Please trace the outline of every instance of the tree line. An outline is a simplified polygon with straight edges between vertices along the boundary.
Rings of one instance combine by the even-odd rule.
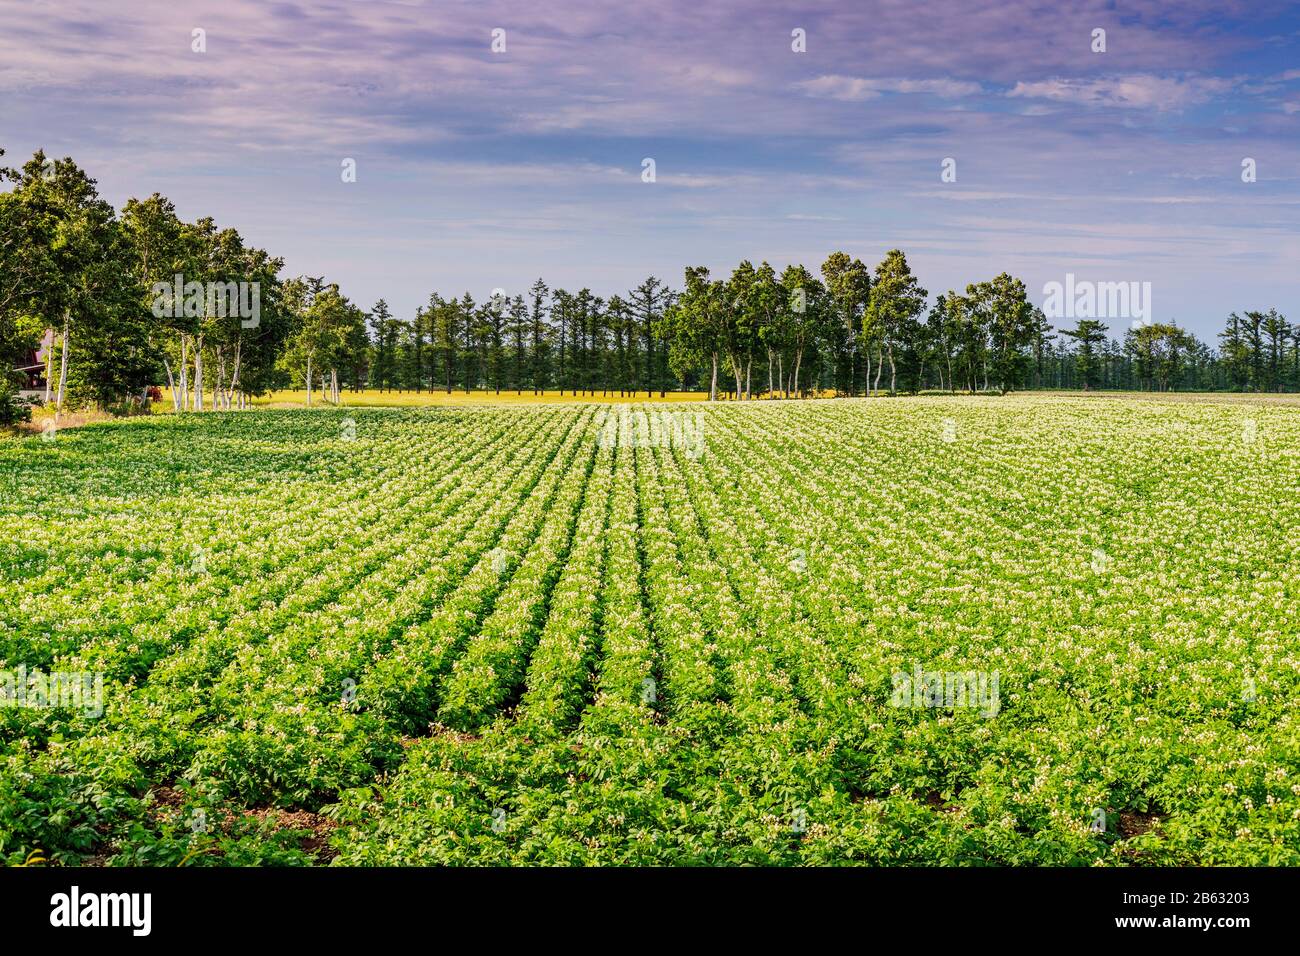
[[[549,287],[542,279],[513,295],[496,288],[480,302],[469,292],[448,299],[436,292],[408,318],[396,317],[382,298],[366,311],[323,277],[282,278],[283,260],[246,243],[238,231],[207,218],[185,223],[164,195],[128,200],[120,213],[98,195],[95,184],[71,159],[49,160],[39,151],[19,169],[0,168],[11,188],[0,195],[0,356],[7,370],[52,329],[54,346],[46,350],[44,401],[60,408],[92,404],[111,409],[148,406],[151,389],[166,383],[175,411],[237,408],[276,388],[306,388],[308,400],[339,401],[343,389],[537,392],[558,390],[573,396],[659,394],[678,390],[707,392],[710,399],[913,393],[928,390],[979,392],[1033,388],[1300,391],[1300,328],[1275,311],[1231,314],[1215,349],[1173,323],[1141,322],[1117,337],[1098,319],[1078,319],[1071,328],[1054,329],[1020,280],[1006,273],[930,298],[898,249],[872,268],[843,252],[832,253],[817,269],[742,261],[730,274],[715,276],[704,266],[687,267],[679,290],[652,276],[623,295]],[[0,417],[14,417],[17,377],[0,375]]]

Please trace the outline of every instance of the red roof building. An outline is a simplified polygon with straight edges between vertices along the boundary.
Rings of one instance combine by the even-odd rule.
[[[53,351],[54,334],[53,330],[47,330],[38,348],[34,349],[28,349],[15,370],[25,377],[19,388],[27,390],[43,390],[46,386],[46,366],[48,357]]]

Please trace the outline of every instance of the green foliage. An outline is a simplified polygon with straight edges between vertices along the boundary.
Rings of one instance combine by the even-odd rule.
[[[19,395],[15,378],[4,374],[0,374],[0,426],[12,426],[21,422],[27,422],[31,420],[31,404]]]
[[[996,401],[962,398],[613,409],[586,405],[296,412],[144,418],[1,442],[0,667],[103,674],[102,714],[66,707],[0,707],[0,860],[166,865],[357,864],[1300,864],[1300,746],[1290,617],[1297,508],[1275,494],[1296,482],[1300,418],[1293,407],[1012,396]],[[998,674],[997,707],[898,702],[895,682],[916,670]],[[810,277],[789,272],[782,286],[801,289]]]

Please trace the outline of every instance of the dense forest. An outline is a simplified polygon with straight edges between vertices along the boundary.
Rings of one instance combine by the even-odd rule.
[[[0,424],[25,414],[17,392],[39,378],[47,404],[125,409],[145,406],[154,387],[167,384],[175,410],[229,409],[276,388],[307,388],[308,400],[338,401],[342,389],[540,391],[607,395],[699,390],[712,399],[913,393],[925,390],[1005,392],[1024,388],[1300,391],[1300,328],[1275,311],[1232,313],[1213,347],[1170,321],[1115,328],[1091,318],[1057,330],[1029,299],[1023,282],[1005,273],[929,298],[898,249],[872,268],[842,252],[833,252],[817,270],[743,261],[727,276],[688,266],[679,290],[652,276],[622,295],[550,287],[542,280],[513,294],[496,288],[478,302],[470,291],[447,299],[436,291],[412,316],[396,317],[382,298],[366,310],[323,277],[282,278],[284,262],[208,218],[188,224],[162,195],[129,200],[120,212],[98,195],[95,182],[70,159],[49,160],[40,151],[19,169],[0,169],[9,189],[0,195],[0,369],[18,369],[44,339],[45,368],[0,376]]]

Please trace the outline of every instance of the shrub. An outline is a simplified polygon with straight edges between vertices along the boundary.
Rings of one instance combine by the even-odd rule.
[[[19,394],[15,381],[10,376],[0,376],[0,426],[10,426],[31,420],[31,403]]]

